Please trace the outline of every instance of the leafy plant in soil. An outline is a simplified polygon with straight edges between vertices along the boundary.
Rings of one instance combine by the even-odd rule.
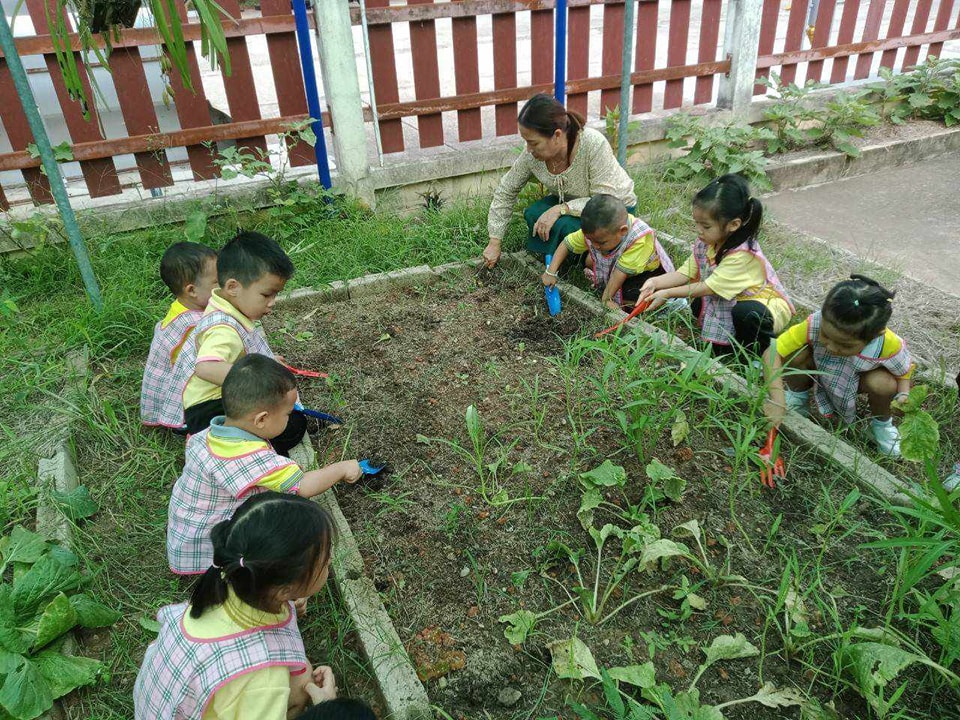
[[[8,716],[21,720],[30,720],[51,709],[53,701],[81,686],[93,683],[102,671],[102,664],[94,659],[63,655],[60,651],[63,637],[76,626],[95,628],[111,626],[120,614],[80,592],[83,580],[78,568],[79,560],[73,553],[20,526],[16,527],[0,540],[0,694],[1,716]]]
[[[666,137],[670,148],[685,150],[684,154],[669,161],[666,167],[666,175],[668,179],[684,182],[697,178],[707,179],[728,173],[741,173],[756,186],[762,189],[769,189],[770,184],[765,171],[767,160],[759,146],[773,138],[773,132],[766,128],[758,128],[731,123],[720,125],[706,125],[699,119],[683,113],[668,117]]]
[[[960,59],[942,59],[932,56],[912,72],[896,74],[886,68],[881,68],[880,73],[883,82],[870,86],[867,97],[878,105],[883,118],[895,124],[902,124],[912,117],[940,121],[949,127],[960,123]]]

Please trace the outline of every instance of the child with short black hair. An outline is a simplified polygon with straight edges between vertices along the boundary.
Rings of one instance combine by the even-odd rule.
[[[208,428],[191,437],[187,444],[184,471],[174,485],[168,508],[167,553],[170,569],[178,575],[195,575],[203,573],[211,563],[214,553],[209,534],[212,527],[230,517],[248,495],[271,490],[310,498],[320,494],[339,482],[355,483],[363,474],[357,460],[345,460],[305,473],[297,463],[278,454],[269,440],[284,431],[297,396],[295,378],[291,372],[271,358],[255,353],[243,357],[233,364],[223,383],[222,405],[226,415],[214,418]]]
[[[581,213],[581,230],[569,234],[557,248],[550,265],[543,274],[542,281],[548,287],[556,284],[560,268],[570,252],[577,254],[587,253],[585,273],[595,287],[602,292],[602,301],[608,306],[615,309],[635,304],[644,283],[651,278],[675,270],[672,262],[657,240],[654,231],[646,222],[629,214],[623,202],[617,197],[606,194],[597,194],[587,202]]]
[[[887,327],[892,314],[892,301],[895,295],[873,279],[860,275],[851,275],[850,279],[838,283],[827,294],[822,309],[782,333],[770,347],[764,359],[770,388],[764,412],[774,425],[779,425],[787,409],[809,416],[809,390],[814,387],[814,398],[820,413],[827,417],[835,415],[848,424],[855,420],[857,394],[867,394],[871,415],[870,431],[882,454],[899,458],[900,434],[890,418],[891,401],[908,397],[914,365],[904,341]]]
[[[164,317],[156,324],[143,376],[140,401],[140,413],[142,424],[149,426],[163,426],[178,430],[183,427],[182,417],[179,421],[174,420],[181,411],[181,396],[174,390],[173,373],[177,358],[204,311],[217,282],[217,253],[209,247],[191,242],[180,242],[169,247],[162,256],[159,275],[175,298]]]
[[[160,627],[157,639],[149,645],[134,686],[135,720],[171,720],[178,717],[213,720],[282,720],[303,710],[315,694],[326,700],[336,684],[329,667],[310,668],[298,626],[294,600],[315,595],[327,581],[335,531],[331,517],[316,503],[301,497],[269,492],[250,497],[228,518],[216,524],[211,531],[212,556],[188,603],[165,606],[157,613]],[[328,691],[313,687],[319,681]]]
[[[762,354],[775,336],[787,326],[795,311],[786,291],[773,268],[758,245],[757,238],[762,219],[762,203],[752,196],[747,181],[738,174],[727,174],[714,180],[696,194],[692,203],[693,218],[697,226],[698,236],[690,256],[679,270],[647,280],[640,294],[640,300],[651,300],[650,309],[655,309],[671,298],[690,298],[692,310],[701,328],[701,338],[710,343],[718,354],[729,353],[735,343],[752,353]]]
[[[182,394],[182,408],[179,415],[168,418],[170,422],[180,421],[185,424],[188,432],[193,434],[205,429],[213,418],[223,414],[221,386],[233,363],[246,354],[257,353],[274,357],[274,353],[257,325],[260,319],[271,312],[278,295],[294,272],[294,265],[275,240],[259,233],[242,231],[221,249],[217,263],[219,287],[211,296],[209,304],[195,331],[184,347],[175,368],[174,379],[175,389]],[[304,436],[307,421],[301,412],[292,412],[287,427],[273,439],[274,446],[280,454],[286,455]]]

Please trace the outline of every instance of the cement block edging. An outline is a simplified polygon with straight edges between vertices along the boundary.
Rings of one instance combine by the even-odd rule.
[[[327,510],[333,520],[337,536],[331,563],[334,581],[353,621],[364,653],[374,673],[377,685],[386,708],[387,720],[432,720],[433,716],[429,699],[375,587],[364,571],[364,562],[349,524],[339,506],[333,489],[317,497],[316,501]],[[316,467],[316,455],[307,437],[291,451],[291,457],[304,468]]]

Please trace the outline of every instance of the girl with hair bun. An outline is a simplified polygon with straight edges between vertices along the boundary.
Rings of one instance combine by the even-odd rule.
[[[615,196],[633,213],[637,201],[633,180],[618,163],[606,138],[599,131],[585,127],[585,119],[576,112],[569,111],[552,96],[540,92],[525,103],[518,117],[519,132],[525,142],[524,150],[501,180],[494,194],[488,217],[489,242],[483,253],[483,261],[489,267],[495,266],[500,257],[502,240],[510,222],[519,192],[532,179],[536,179],[549,193],[523,211],[529,231],[526,248],[533,253],[551,254],[566,236],[581,229],[580,215],[589,198],[602,193]]]

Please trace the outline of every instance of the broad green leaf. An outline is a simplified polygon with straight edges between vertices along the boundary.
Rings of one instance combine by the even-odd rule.
[[[690,427],[684,412],[678,410],[673,424],[671,430],[671,439],[675,447],[685,440],[688,436],[690,431]]]
[[[20,663],[22,658],[20,654],[0,649],[0,678],[16,670]]]
[[[75,568],[68,567],[46,554],[15,582],[12,597],[16,617],[20,620],[32,618],[38,611],[40,605],[60,592],[66,592],[76,589],[80,585],[81,577]]]
[[[111,626],[122,617],[120,613],[92,599],[84,594],[77,594],[70,597],[69,601],[77,615],[77,623],[86,628],[97,628]]]
[[[679,556],[689,557],[690,553],[689,549],[686,545],[666,539],[660,539],[644,547],[640,560],[640,564],[646,567],[662,559]]]
[[[480,417],[477,408],[473,405],[469,405],[465,412],[465,421],[468,432],[470,438],[475,442],[482,436],[482,427]]]
[[[626,473],[623,467],[618,465],[614,465],[610,460],[605,460],[600,466],[590,471],[580,474],[580,480],[588,482],[588,486],[623,487],[627,481]]]
[[[708,666],[722,660],[751,657],[759,655],[759,650],[747,640],[741,632],[734,635],[723,635],[714,639],[709,647],[704,650],[706,659],[702,667]]]
[[[202,210],[197,210],[188,215],[184,227],[184,235],[188,241],[197,242],[202,240],[206,233],[208,217],[206,213]]]
[[[138,624],[145,630],[154,634],[158,634],[161,628],[160,623],[153,618],[141,616],[138,620]]]
[[[67,568],[75,567],[79,567],[79,559],[77,555],[71,551],[59,545],[52,545],[49,550],[49,556]]]
[[[702,541],[702,532],[698,520],[694,519],[676,526],[673,530],[673,534],[678,534],[682,531],[697,539],[698,541]]]
[[[537,618],[536,614],[527,610],[522,610],[512,614],[500,616],[497,620],[502,623],[507,623],[508,627],[504,629],[504,635],[511,644],[517,645],[521,644],[525,641],[527,636],[534,628]]]
[[[589,487],[584,492],[582,496],[580,508],[577,512],[577,516],[582,526],[585,530],[589,530],[593,524],[593,510],[602,503],[603,497],[598,487]]]
[[[99,506],[91,497],[87,488],[81,485],[68,492],[53,492],[51,495],[64,515],[72,521],[89,517],[99,511]]]
[[[660,483],[670,477],[675,475],[674,471],[670,468],[666,466],[657,459],[653,458],[650,463],[646,466],[645,471],[648,478],[656,483]]]
[[[894,406],[906,413],[912,412],[920,409],[928,396],[930,388],[926,385],[913,385],[908,394],[908,399],[902,402],[895,402]]]
[[[0,555],[2,555],[4,565],[14,562],[34,563],[42,556],[47,547],[47,542],[43,537],[18,525],[13,529],[9,535],[0,540]]]
[[[66,656],[57,650],[50,649],[40,652],[33,660],[40,673],[48,683],[53,699],[60,698],[77,688],[94,682],[102,668],[102,664],[94,659],[76,656]]]
[[[777,688],[772,682],[766,682],[758,692],[749,699],[759,703],[765,706],[775,708],[780,707],[801,706],[805,701],[805,696],[798,690],[794,688]]]
[[[917,92],[909,95],[907,99],[910,106],[916,109],[927,107],[933,103],[933,99],[923,92]]]
[[[613,711],[615,717],[620,718],[624,717],[626,709],[617,684],[608,673],[606,669],[601,669],[602,687],[608,707]]]
[[[610,668],[608,672],[611,678],[641,688],[651,688],[656,685],[655,668],[653,662],[648,662],[641,665],[635,665]]]
[[[836,652],[842,670],[852,676],[861,694],[879,712],[885,705],[881,692],[886,685],[895,678],[900,671],[920,659],[917,655],[891,645],[873,642],[864,642],[846,645]]]
[[[12,590],[8,584],[1,584],[0,589],[0,648],[15,654],[27,653],[33,643],[33,635],[22,631],[18,626],[17,618],[14,613],[13,604],[11,596]]]
[[[599,530],[598,529],[591,527],[587,530],[595,543],[598,550],[602,549],[605,542],[610,535],[616,533],[617,528],[611,524],[606,524]]]
[[[49,710],[53,703],[53,697],[48,683],[40,673],[36,665],[24,657],[16,670],[11,673],[7,674],[0,691],[0,704],[10,715],[21,720],[30,720]]]
[[[560,678],[581,680],[589,677],[597,679],[601,679],[600,673],[592,654],[588,647],[578,638],[555,641],[547,644],[547,649],[551,652],[553,669]]]
[[[707,601],[699,595],[691,592],[686,595],[685,598],[690,607],[696,610],[701,611],[705,610],[707,606]]]
[[[939,434],[938,423],[927,411],[920,409],[907,412],[899,426],[901,437],[900,449],[903,457],[908,460],[916,462],[922,462],[937,455],[939,447]]]
[[[77,614],[66,595],[59,593],[45,608],[39,622],[36,638],[34,642],[34,648],[42,648],[74,627],[77,622]]]
[[[671,476],[663,481],[663,492],[669,499],[675,502],[679,501],[682,497],[687,485],[686,480],[676,475]]]
[[[670,709],[666,712],[667,720],[723,720],[723,714],[711,705],[702,705],[700,701],[699,690],[693,688],[687,691],[678,693],[670,704]]]

